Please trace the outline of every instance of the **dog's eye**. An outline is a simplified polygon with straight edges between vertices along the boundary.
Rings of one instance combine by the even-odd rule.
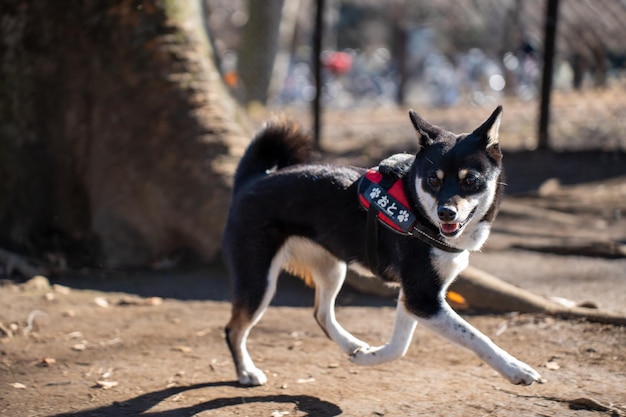
[[[430,175],[427,179],[428,184],[431,188],[436,189],[440,187],[442,182],[440,178],[438,176],[434,175]]]
[[[476,176],[472,175],[467,175],[463,181],[463,184],[468,187],[472,187],[476,186],[478,182],[478,178]]]

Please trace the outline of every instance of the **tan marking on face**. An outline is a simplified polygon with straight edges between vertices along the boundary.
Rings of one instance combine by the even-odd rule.
[[[436,175],[439,180],[443,180],[444,178],[444,172],[441,170],[437,170],[436,173]]]
[[[459,217],[463,216],[462,217],[462,220],[463,219],[470,214],[469,213],[473,210],[474,206],[469,200],[461,198],[456,204],[456,207],[459,213]]]
[[[469,170],[467,169],[461,169],[458,174],[459,180],[463,181],[467,176],[469,172]]]

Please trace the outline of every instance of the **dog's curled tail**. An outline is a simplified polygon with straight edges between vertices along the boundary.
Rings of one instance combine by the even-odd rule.
[[[294,122],[281,118],[270,119],[265,125],[254,137],[245,152],[238,166],[235,176],[234,189],[235,191],[252,178],[289,166],[309,162],[313,159],[314,149],[312,137],[306,133]]]

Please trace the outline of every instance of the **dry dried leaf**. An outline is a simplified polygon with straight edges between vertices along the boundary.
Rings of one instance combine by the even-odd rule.
[[[176,346],[171,349],[174,351],[176,351],[184,353],[188,353],[192,351],[192,348],[191,348],[187,346]]]
[[[77,351],[84,351],[86,348],[86,344],[84,343],[79,343],[72,346],[72,350]]]
[[[123,297],[118,300],[115,304],[119,306],[137,306],[142,304],[143,303],[142,299],[134,297]]]
[[[43,357],[45,358],[42,358],[41,362],[40,362],[42,366],[50,366],[55,364],[56,362],[57,361],[53,358]]]
[[[213,329],[209,328],[201,330],[200,330],[195,333],[197,337],[201,337],[206,336],[206,335],[211,333]]]
[[[0,336],[3,335],[7,337],[7,338],[11,338],[14,336],[13,331],[9,328],[5,327],[1,322],[0,325]]]
[[[145,300],[145,303],[150,306],[158,306],[162,304],[163,303],[163,299],[160,297],[150,297]]]
[[[66,335],[66,338],[69,339],[78,339],[83,337],[83,334],[79,331],[75,331]]]
[[[160,305],[164,302],[161,297],[138,298],[132,297],[134,298],[125,297],[118,300],[116,304],[120,306],[156,306]]]
[[[122,343],[122,339],[118,337],[115,337],[115,338],[105,341],[103,341],[99,342],[99,345],[102,346],[111,346],[117,344]]]
[[[55,292],[60,294],[67,295],[71,293],[71,288],[68,287],[63,285],[57,284],[53,284],[52,287]]]
[[[495,333],[495,336],[501,336],[508,328],[508,323],[507,321],[503,321],[498,327],[498,328]]]
[[[309,378],[305,378],[307,379],[302,378],[297,380],[296,382],[300,384],[310,383],[315,382],[315,378],[311,378],[313,377]]]
[[[102,297],[97,297],[94,299],[94,303],[100,307],[105,308],[111,307],[109,302],[106,298]]]
[[[116,381],[112,381],[100,380],[96,382],[97,386],[98,387],[106,390],[114,387],[120,384]]]

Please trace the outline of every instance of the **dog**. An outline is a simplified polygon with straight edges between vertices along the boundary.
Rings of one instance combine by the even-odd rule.
[[[469,252],[479,250],[487,239],[503,193],[504,173],[498,135],[502,111],[501,105],[471,134],[454,134],[430,123],[410,109],[409,115],[417,136],[419,146],[416,154],[399,154],[391,156],[372,169],[313,163],[314,147],[311,138],[291,122],[276,120],[268,122],[255,136],[242,157],[235,174],[232,200],[223,236],[223,255],[234,284],[231,317],[225,328],[226,341],[234,362],[240,385],[253,386],[265,384],[268,378],[254,363],[247,349],[247,339],[252,328],[259,321],[274,295],[278,277],[283,270],[300,277],[315,287],[314,316],[322,330],[358,365],[376,365],[405,356],[418,321],[438,334],[471,350],[512,383],[528,385],[542,380],[538,372],[502,349],[459,316],[446,302],[447,287],[468,264]],[[372,275],[400,286],[391,340],[382,346],[371,346],[349,333],[335,319],[334,304],[348,268],[365,275]]]

